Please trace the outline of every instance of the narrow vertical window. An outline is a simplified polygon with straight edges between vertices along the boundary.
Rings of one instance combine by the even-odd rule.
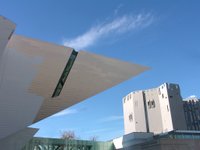
[[[56,97],[59,96],[62,90],[66,80],[69,74],[71,69],[78,54],[78,52],[77,52],[74,50],[73,50],[67,63],[60,78],[56,87],[52,96],[52,97]]]
[[[129,114],[129,121],[132,122],[133,120],[133,114],[131,114],[133,113]]]
[[[150,110],[151,106],[151,103],[149,99],[148,103],[148,107]]]

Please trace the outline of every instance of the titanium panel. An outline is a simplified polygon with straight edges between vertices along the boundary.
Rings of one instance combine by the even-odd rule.
[[[28,58],[33,58],[38,59],[38,64],[34,66],[31,67],[30,70],[35,66],[38,70],[33,81],[32,80],[32,84],[29,89],[29,92],[36,94],[43,97],[47,98],[51,97],[54,90],[63,71],[73,49],[71,48],[53,44],[36,40],[16,35],[13,35],[12,39],[9,43],[8,48],[14,49],[22,53]]]
[[[0,149],[7,150],[21,150],[29,140],[31,140],[34,135],[38,130],[39,129],[30,128],[26,128],[22,130],[17,132],[18,133],[15,133],[1,140],[0,141]]]
[[[42,119],[54,114],[75,104],[96,94],[116,85],[148,69],[147,67],[142,66],[121,61],[101,56],[90,53],[83,51],[79,51],[78,55],[70,73],[68,77],[61,93],[59,96],[52,99],[47,98],[42,105],[38,114],[34,122],[36,122]]]
[[[3,65],[0,69],[0,77],[1,75],[0,87],[0,139],[5,137],[18,131],[23,129],[28,126],[32,124],[35,117],[41,106],[44,99],[50,97],[51,97],[65,65],[72,50],[69,48],[35,40],[27,38],[21,36],[13,35],[7,46],[6,50],[6,54],[1,59]]]
[[[58,97],[52,98],[52,94],[65,67],[73,49],[66,47],[53,44],[32,39],[17,35],[13,35],[6,48],[6,54],[1,58],[2,66],[0,69],[1,82],[0,83],[0,107],[1,105],[0,114],[0,140],[16,132],[25,128],[33,123],[50,116],[87,98],[92,96],[136,75],[148,69],[147,67],[120,61],[82,51],[79,52],[77,57],[65,83],[60,95]]]

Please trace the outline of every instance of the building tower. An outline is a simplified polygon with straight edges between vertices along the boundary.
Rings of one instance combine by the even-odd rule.
[[[190,130],[200,130],[200,102],[198,98],[194,97],[190,97],[186,99],[184,99],[183,104],[184,111],[186,123],[187,125],[187,129]]]
[[[186,123],[185,121],[183,107],[182,98],[180,94],[180,89],[178,84],[165,83],[163,84],[157,88],[132,92],[123,98],[124,123],[125,129],[125,134],[128,134],[134,132],[152,132],[156,134],[167,132],[173,130],[179,129],[182,130],[186,129]]]

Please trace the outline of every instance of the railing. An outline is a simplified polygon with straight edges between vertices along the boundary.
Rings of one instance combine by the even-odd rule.
[[[61,139],[45,138],[33,138],[30,142],[25,145],[25,147],[21,150],[114,150],[114,146],[112,142],[101,142],[93,141],[75,140],[65,140]]]

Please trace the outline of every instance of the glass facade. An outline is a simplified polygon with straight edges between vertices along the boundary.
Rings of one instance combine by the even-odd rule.
[[[76,140],[65,140],[61,139],[45,138],[38,138],[34,137],[29,143],[28,142],[22,150],[114,150],[114,146],[112,141],[110,142],[100,142],[94,141]]]

